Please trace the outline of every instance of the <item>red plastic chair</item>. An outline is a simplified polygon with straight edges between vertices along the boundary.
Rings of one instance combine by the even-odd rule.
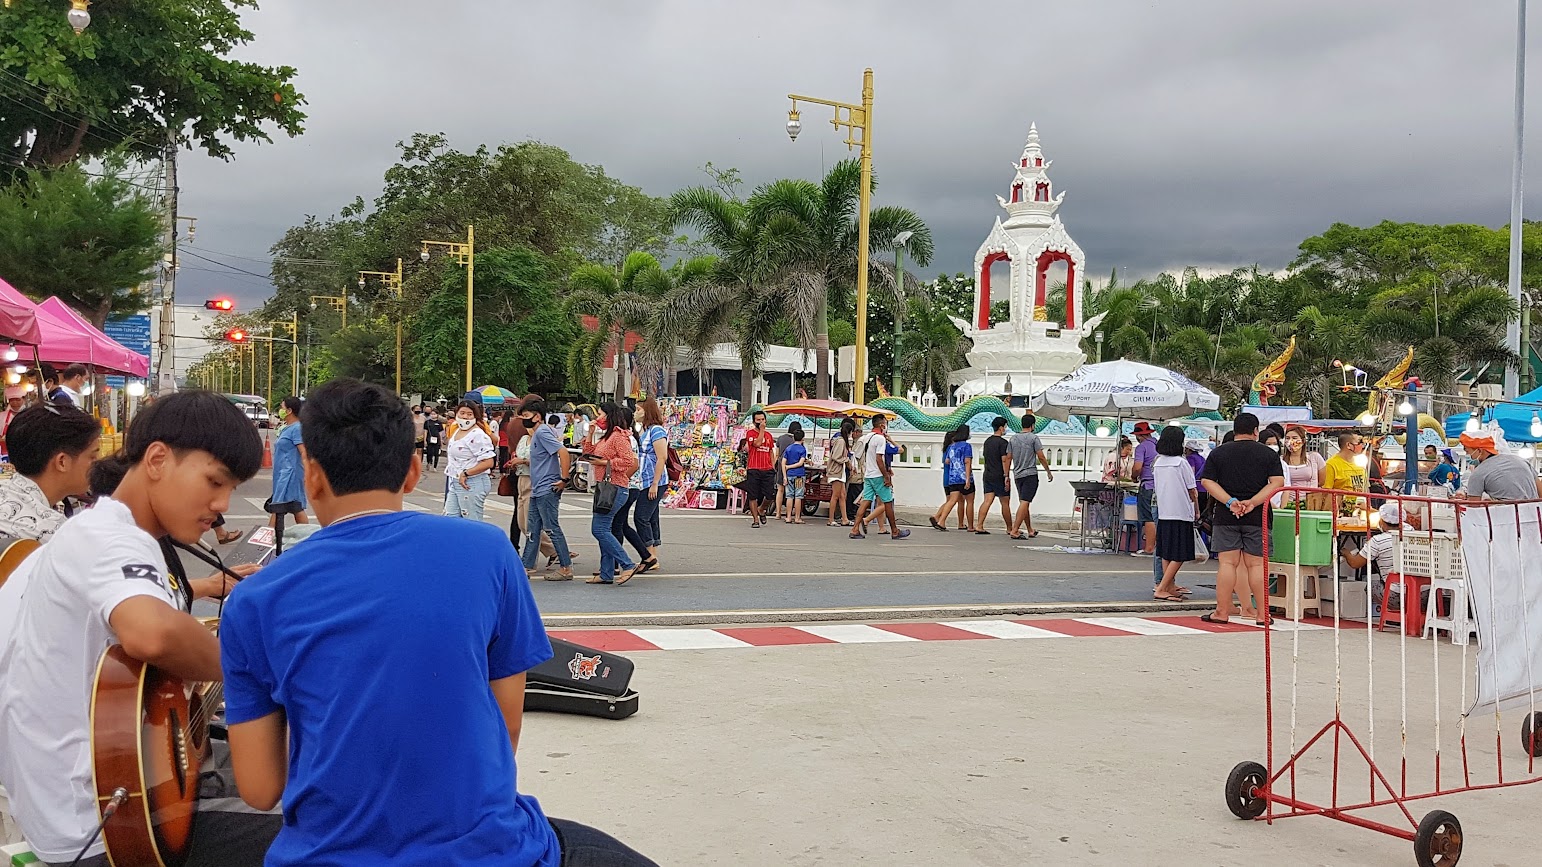
[[[1430,583],[1430,577],[1413,575],[1404,576],[1398,572],[1386,576],[1380,614],[1377,623],[1378,631],[1386,628],[1389,621],[1401,627],[1406,635],[1422,637],[1425,616],[1422,606],[1422,598]],[[1401,610],[1394,610],[1390,608],[1395,585],[1401,585]]]

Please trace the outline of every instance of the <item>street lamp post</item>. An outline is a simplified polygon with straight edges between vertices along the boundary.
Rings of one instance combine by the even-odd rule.
[[[473,387],[472,373],[474,290],[474,225],[467,225],[467,239],[464,243],[426,240],[422,241],[421,262],[428,263],[430,254],[429,247],[442,247],[461,264],[466,266],[467,278],[465,389],[468,393]]]
[[[798,107],[799,101],[829,106],[835,109],[835,115],[831,122],[835,129],[846,128],[848,149],[860,146],[860,183],[856,315],[856,334],[853,402],[863,404],[867,372],[867,310],[868,288],[870,196],[872,170],[871,125],[873,95],[873,71],[868,67],[864,72],[861,105],[826,100],[789,93],[792,106],[788,116],[787,133],[795,141],[802,128]]]
[[[893,243],[896,259],[895,275],[896,287],[896,305],[894,310],[891,394],[897,396],[902,393],[903,379],[900,368],[900,344],[903,331],[902,324],[902,314],[906,308],[904,301],[904,258],[905,246],[913,235],[913,231],[903,231],[896,236]]]
[[[359,271],[359,289],[364,290],[367,276],[379,277],[388,290],[394,290],[400,306],[403,290],[403,260],[398,258],[396,272]],[[398,394],[402,394],[402,347],[403,329],[402,324],[403,312],[399,309],[396,317],[395,352],[395,389]]]
[[[291,348],[292,376],[292,385],[291,394],[298,395],[299,391],[298,320],[298,313],[294,310],[290,321],[273,321],[269,323],[270,328],[282,328],[288,331]],[[270,374],[269,397],[271,404],[271,355],[272,345],[270,341]]]
[[[322,296],[314,295],[310,296],[311,305],[314,309],[318,301],[324,301],[328,303],[339,311],[341,315],[341,326],[346,329],[346,317],[347,303],[346,294],[338,296]]]

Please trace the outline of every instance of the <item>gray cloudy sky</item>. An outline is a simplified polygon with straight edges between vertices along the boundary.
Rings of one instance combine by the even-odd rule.
[[[740,0],[592,0],[558,3],[451,0],[329,0],[321,4],[271,0],[245,20],[258,37],[245,57],[296,66],[310,119],[303,137],[240,147],[230,164],[192,155],[182,163],[182,212],[200,217],[196,251],[263,274],[266,249],[306,213],[329,215],[358,195],[372,199],[400,141],[415,131],[444,131],[459,149],[536,137],[657,196],[703,181],[702,163],[739,167],[750,184],[785,176],[814,177],[846,152],[820,110],[808,107],[803,137],[791,144],[783,131],[788,91],[857,102],[863,66],[876,69],[875,166],[881,182],[877,203],[909,206],[930,223],[938,244],[931,272],[966,270],[998,211],[1031,120],[1037,122],[1065,203],[1060,213],[1098,278],[1119,266],[1134,275],[1183,266],[1284,265],[1299,241],[1337,221],[1365,224],[1384,219],[1502,225],[1508,221],[1515,4],[1509,0],[1457,3],[1428,0],[1103,0],[755,2]],[[225,290],[251,305],[266,295],[264,281],[187,259],[180,286],[186,299]],[[1533,143],[1542,140],[1542,116],[1532,113]],[[1535,168],[1542,148],[1532,145],[1527,160]],[[1542,65],[1533,35],[1533,70]]]

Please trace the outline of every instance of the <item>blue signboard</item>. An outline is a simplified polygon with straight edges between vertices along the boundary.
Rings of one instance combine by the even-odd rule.
[[[138,314],[134,315],[109,318],[104,324],[103,333],[128,349],[149,359],[151,342],[151,318],[149,314]],[[127,379],[123,376],[110,375],[105,378],[108,388],[123,388]]]

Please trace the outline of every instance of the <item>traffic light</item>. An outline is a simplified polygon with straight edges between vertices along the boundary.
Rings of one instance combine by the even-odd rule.
[[[230,342],[239,344],[247,342],[249,335],[244,329],[231,329],[225,333],[226,340]]]
[[[206,300],[205,305],[205,309],[225,312],[229,312],[233,310],[235,306],[233,300],[226,298],[219,298]]]

